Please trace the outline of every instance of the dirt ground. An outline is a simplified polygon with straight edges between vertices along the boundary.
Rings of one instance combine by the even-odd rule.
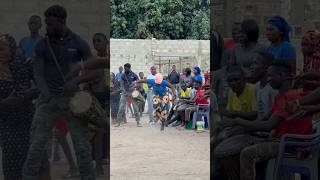
[[[160,125],[156,125],[151,127],[147,124],[147,116],[145,113],[142,119],[143,127],[137,127],[134,118],[128,118],[128,123],[118,127],[111,126],[111,180],[197,180],[209,180],[210,174],[210,156],[209,135],[209,131],[198,133],[192,130],[179,129],[172,127],[165,128],[165,132],[160,132]]]

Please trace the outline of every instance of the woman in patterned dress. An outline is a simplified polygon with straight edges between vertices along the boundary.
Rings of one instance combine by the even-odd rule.
[[[175,97],[176,95],[176,91],[172,85],[168,82],[165,80],[163,80],[163,76],[159,73],[155,74],[155,79],[140,80],[136,82],[139,83],[146,83],[153,88],[153,114],[154,118],[161,121],[161,131],[165,130],[164,129],[164,123],[167,118],[170,106],[170,102],[169,95],[167,89],[167,87],[171,88],[173,93]]]
[[[0,38],[0,144],[2,151],[2,161],[4,180],[21,180],[23,164],[27,155],[29,143],[30,132],[29,132],[34,111],[34,107],[31,100],[38,95],[32,94],[31,87],[31,78],[30,73],[31,69],[25,62],[22,55],[19,52],[17,48],[16,42],[12,36],[8,35],[1,35]]]

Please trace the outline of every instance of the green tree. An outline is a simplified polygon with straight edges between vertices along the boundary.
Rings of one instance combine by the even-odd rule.
[[[138,38],[145,39],[153,37],[159,39],[209,39],[209,30],[210,0],[135,0],[111,0],[111,10],[112,14],[111,21],[111,38],[129,38],[134,39]]]

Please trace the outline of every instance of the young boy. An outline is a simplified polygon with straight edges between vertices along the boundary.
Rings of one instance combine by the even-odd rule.
[[[222,122],[225,126],[243,126],[246,130],[251,132],[262,131],[270,132],[271,130],[275,129],[275,133],[273,134],[271,139],[260,138],[252,135],[251,138],[247,138],[247,147],[241,150],[240,157],[240,174],[241,180],[254,180],[256,172],[255,167],[256,164],[276,157],[278,152],[279,140],[283,134],[312,134],[312,116],[306,116],[293,121],[286,121],[290,114],[286,112],[285,106],[288,101],[294,101],[304,96],[304,93],[299,90],[291,89],[292,85],[291,74],[291,67],[284,63],[279,62],[269,67],[267,72],[268,80],[272,88],[277,89],[279,92],[275,99],[270,112],[260,121],[249,121],[237,118],[233,119],[227,119]],[[229,139],[229,143],[235,143],[239,141],[237,136]],[[218,146],[222,146],[224,142]]]

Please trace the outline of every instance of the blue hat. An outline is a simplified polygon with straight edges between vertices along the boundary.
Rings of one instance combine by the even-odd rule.
[[[268,23],[269,23],[278,28],[281,33],[282,31],[283,35],[282,40],[290,42],[288,41],[290,41],[289,37],[289,33],[290,33],[292,29],[285,19],[283,17],[279,16],[275,16],[271,17],[268,21]]]

